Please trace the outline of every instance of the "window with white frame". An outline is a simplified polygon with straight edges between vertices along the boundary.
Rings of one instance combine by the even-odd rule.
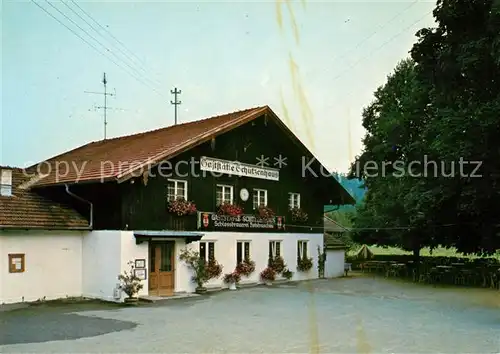
[[[300,194],[298,193],[289,193],[289,208],[291,209],[296,208],[300,208]]]
[[[263,206],[267,206],[268,201],[267,194],[267,190],[261,189],[254,189],[253,192],[253,209],[257,209],[259,207]]]
[[[0,196],[12,196],[12,170],[7,169],[3,169],[1,170],[0,183]]]
[[[237,265],[244,261],[249,261],[250,259],[250,241],[237,241],[236,254]]]
[[[308,241],[304,240],[299,240],[297,244],[297,255],[298,259],[305,259],[309,258],[308,255]]]
[[[233,186],[227,185],[217,185],[216,188],[216,202],[217,206],[221,205],[226,203],[233,204],[233,190],[234,192]]]
[[[167,197],[168,201],[171,201],[176,200],[180,198],[187,200],[187,181],[169,179],[167,182]]]
[[[211,241],[201,241],[199,245],[199,250],[200,258],[206,261],[207,262],[215,259],[215,242]]]
[[[269,256],[268,254],[269,259],[274,259],[277,257],[281,257],[281,241],[269,241]]]

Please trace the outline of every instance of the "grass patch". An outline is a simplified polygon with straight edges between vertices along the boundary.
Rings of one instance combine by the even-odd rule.
[[[434,249],[431,254],[430,248],[425,248],[421,249],[420,254],[422,256],[448,257],[471,258],[471,259],[478,258],[482,258],[482,257],[471,255],[464,255],[456,251],[456,249],[450,248],[449,249],[440,247]],[[387,248],[379,246],[368,246],[371,251],[376,255],[411,255],[412,252],[402,250],[402,249],[394,247],[387,247]],[[350,256],[356,255],[359,250],[361,246],[352,249],[347,253]],[[497,252],[493,257],[500,260],[500,252]]]

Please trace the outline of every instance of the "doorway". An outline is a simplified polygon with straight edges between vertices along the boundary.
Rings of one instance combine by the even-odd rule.
[[[175,282],[175,241],[163,241],[161,242],[150,242],[149,247],[150,272],[149,275],[149,295],[158,296],[171,296],[174,294]]]

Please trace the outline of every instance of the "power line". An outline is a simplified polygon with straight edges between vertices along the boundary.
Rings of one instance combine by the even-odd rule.
[[[91,38],[108,52],[114,56],[118,61],[120,61],[132,70],[132,71],[141,75],[137,70],[132,67],[127,63],[125,62],[113,52],[102,43],[80,26],[72,19],[47,0],[45,0],[49,6],[50,6],[58,12],[78,28],[84,33]],[[64,2],[61,1],[63,4],[67,6]],[[73,11],[71,8],[70,9]],[[153,87],[148,87],[151,88]]]
[[[125,53],[121,48],[116,46],[107,38],[97,29],[77,12],[70,6],[65,2],[61,0],[61,3],[66,6],[69,10],[77,16],[91,28],[95,32],[123,55],[127,59],[133,64],[131,65],[137,65],[138,68],[141,69],[144,74],[148,74],[146,68],[145,70],[143,66],[139,65],[132,60],[129,54]],[[153,81],[152,79],[147,78],[154,86],[161,86],[161,83],[157,81]],[[96,23],[102,28],[104,27],[100,25],[97,21],[90,17]],[[134,69],[138,73],[136,74],[143,75],[139,71]],[[74,1],[73,3],[80,9],[81,9]],[[82,10],[83,13],[89,16],[87,13]],[[107,47],[106,49],[111,52]],[[133,69],[130,65],[129,67]]]
[[[399,227],[368,227],[364,228],[348,227],[342,227],[347,231],[367,231],[371,230],[371,231],[394,230],[406,230],[419,229],[422,227],[406,226]],[[286,224],[285,226],[289,227],[293,227],[309,229],[324,229],[324,226],[312,226],[298,225]],[[433,225],[430,227],[437,228],[456,226],[462,226],[467,224],[444,224],[440,225]],[[469,225],[479,225],[479,223],[466,223]]]
[[[366,55],[362,57],[358,60],[352,64],[345,70],[332,79],[332,81],[335,81],[346,73],[354,68],[359,64],[369,57],[370,57],[384,47],[390,43],[398,37],[407,31],[411,28],[416,24],[422,21],[426,16],[434,10],[430,10],[417,20],[413,22],[413,23],[406,27],[388,40],[384,42],[379,46]]]
[[[415,0],[412,2],[406,7],[401,11],[399,12],[389,20],[380,24],[371,34],[363,39],[359,42],[353,47],[352,47],[339,56],[335,57],[332,61],[334,62],[340,59],[345,57],[346,55],[347,54],[359,48],[359,47],[370,39],[381,30],[391,23],[404,13],[410,9],[412,7],[418,3],[418,0]]]
[[[113,39],[119,44],[123,47],[124,50],[128,52],[131,56],[136,58],[137,60],[142,66],[147,68],[147,65],[131,50],[121,41],[117,38],[107,29],[103,26],[93,17],[81,7],[73,0],[70,0],[75,6],[79,8],[79,10],[83,13],[96,24],[104,31]]]
[[[140,83],[151,89],[161,96],[164,97],[159,91],[151,87],[129,72],[122,66],[111,58],[107,56],[100,50],[96,46],[89,42],[75,31],[64,23],[43,7],[38,4],[35,0],[31,0],[32,4],[33,3],[48,15],[56,21],[63,26],[89,46],[96,51],[101,55],[112,62],[114,64],[136,80]]]

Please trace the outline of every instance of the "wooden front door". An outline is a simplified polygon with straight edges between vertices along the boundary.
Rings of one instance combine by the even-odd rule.
[[[164,242],[150,242],[149,253],[150,266],[149,283],[149,294],[157,296],[172,296],[174,292],[175,262],[175,241],[166,241]]]

